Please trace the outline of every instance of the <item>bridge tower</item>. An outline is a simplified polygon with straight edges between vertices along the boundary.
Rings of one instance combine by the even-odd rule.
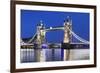
[[[67,20],[64,21],[64,33],[63,46],[65,47],[64,50],[64,55],[63,59],[64,61],[69,60],[70,50],[69,51],[70,46],[69,46],[72,38],[71,33],[69,30],[69,29],[72,30],[72,21],[69,17],[68,15]],[[66,47],[67,47],[67,48],[66,49]]]
[[[42,48],[42,45],[45,41],[45,28],[41,20],[40,22],[37,26],[37,37],[36,42],[37,46],[35,50],[35,53],[36,61],[39,62],[45,61],[45,53]]]

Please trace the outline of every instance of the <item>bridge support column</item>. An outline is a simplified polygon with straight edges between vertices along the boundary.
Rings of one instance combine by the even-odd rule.
[[[65,43],[67,47],[68,44],[70,44],[71,36],[71,34],[69,30],[67,29],[72,29],[72,25],[71,27],[72,23],[72,22],[69,18],[69,16],[66,21],[64,23],[64,38],[63,43]],[[70,56],[70,49],[67,49],[68,47],[64,49],[64,55],[63,59],[64,61],[69,60]]]
[[[36,60],[38,62],[44,62],[46,59],[45,55],[45,51],[43,50],[42,45],[44,43],[45,39],[45,26],[44,28],[42,22],[39,23],[41,24],[37,26],[37,42],[36,40],[37,44],[37,49],[36,47],[35,52],[36,56],[35,54]]]

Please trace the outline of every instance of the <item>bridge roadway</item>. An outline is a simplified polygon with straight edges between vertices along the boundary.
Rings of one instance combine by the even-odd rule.
[[[42,46],[42,48],[47,49],[89,49],[89,44],[79,43],[73,43],[69,44],[65,43],[53,43],[55,44],[48,43],[48,45],[46,46]],[[28,44],[24,45],[21,45],[21,49],[37,49],[37,45],[30,44],[26,45]]]

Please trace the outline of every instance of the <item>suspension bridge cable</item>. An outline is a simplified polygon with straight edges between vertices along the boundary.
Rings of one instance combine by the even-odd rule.
[[[68,29],[72,34],[75,38],[84,43],[89,44],[89,41],[85,40],[79,36],[69,29]]]

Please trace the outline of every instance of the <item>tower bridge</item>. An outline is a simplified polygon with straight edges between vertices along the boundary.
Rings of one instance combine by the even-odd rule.
[[[49,49],[47,48],[52,49],[50,48],[56,49],[57,48],[64,49],[64,56],[63,60],[65,60],[65,61],[69,59],[70,49],[82,49],[80,48],[88,49],[89,47],[89,41],[86,40],[77,35],[76,33],[72,31],[72,20],[68,17],[67,16],[67,20],[64,21],[64,25],[62,26],[55,27],[45,28],[41,20],[40,22],[37,26],[37,31],[33,37],[26,43],[25,44],[22,40],[21,47],[22,49],[26,48],[31,49],[36,49],[35,52],[36,56],[37,56],[36,60],[40,62],[41,61],[45,61],[45,58],[44,53],[46,52],[43,52],[43,48],[45,48]],[[64,32],[63,42],[59,43],[51,44],[53,43],[48,43],[45,38],[46,32],[55,31],[57,30],[63,30]],[[78,40],[81,42],[77,43],[72,42],[72,36],[73,36]],[[44,44],[48,45],[45,47],[42,45]]]

